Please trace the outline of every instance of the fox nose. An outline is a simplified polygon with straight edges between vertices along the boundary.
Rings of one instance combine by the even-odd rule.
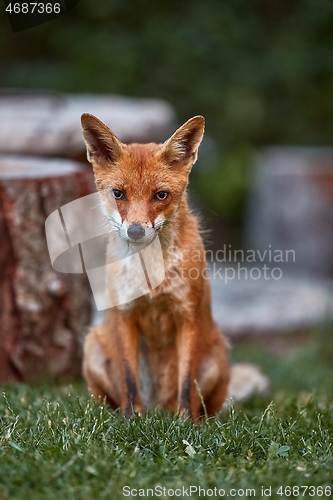
[[[134,240],[138,240],[142,238],[145,234],[145,229],[139,224],[132,224],[127,230],[127,234],[130,238]]]

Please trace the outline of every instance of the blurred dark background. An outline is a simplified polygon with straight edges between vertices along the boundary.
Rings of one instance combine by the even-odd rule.
[[[78,93],[114,93],[131,96],[163,98],[175,106],[179,123],[196,114],[203,114],[207,121],[207,139],[202,149],[206,165],[197,168],[192,180],[192,187],[210,225],[214,225],[215,213],[223,227],[237,238],[241,231],[252,156],[257,147],[268,144],[331,145],[333,134],[333,4],[330,0],[236,0],[232,2],[215,0],[166,0],[140,0],[134,3],[127,0],[81,0],[73,10],[51,22],[28,30],[12,34],[5,13],[1,10],[0,55],[0,86],[4,88],[42,89]]]

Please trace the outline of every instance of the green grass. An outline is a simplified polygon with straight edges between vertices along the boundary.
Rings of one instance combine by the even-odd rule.
[[[83,384],[30,386],[21,384],[4,387],[0,400],[0,499],[21,500],[112,499],[123,498],[123,487],[127,486],[152,499],[152,492],[138,490],[158,487],[166,490],[157,489],[155,498],[172,498],[172,492],[167,490],[185,487],[185,492],[177,490],[178,498],[186,498],[186,488],[197,486],[206,489],[225,489],[225,496],[236,498],[262,497],[262,488],[272,488],[271,498],[287,498],[289,490],[280,490],[284,495],[277,495],[278,487],[294,487],[292,498],[328,498],[329,489],[315,489],[321,486],[330,488],[333,478],[332,438],[333,432],[331,328],[327,328],[278,355],[265,348],[258,350],[258,345],[244,344],[234,349],[231,356],[236,359],[256,360],[272,379],[272,392],[264,397],[255,396],[250,402],[235,405],[223,414],[198,425],[167,412],[152,412],[142,419],[137,416],[127,419],[120,414],[96,405],[88,395]],[[201,489],[201,496],[193,492],[191,498],[202,498],[205,492]]]

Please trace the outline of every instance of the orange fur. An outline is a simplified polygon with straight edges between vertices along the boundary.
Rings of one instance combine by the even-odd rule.
[[[198,115],[181,126],[165,144],[122,144],[108,128],[94,116],[86,114],[82,116],[83,132],[87,147],[87,155],[94,169],[96,185],[104,197],[112,190],[119,190],[125,197],[116,201],[119,214],[114,228],[115,236],[120,244],[131,245],[126,230],[133,224],[139,225],[145,230],[143,242],[150,242],[158,233],[162,247],[166,274],[163,282],[149,293],[127,304],[109,309],[104,323],[92,329],[86,337],[84,351],[83,374],[91,391],[96,398],[106,398],[112,407],[120,407],[128,416],[133,410],[141,412],[147,407],[156,406],[187,410],[194,420],[203,414],[202,397],[209,416],[217,413],[226,399],[229,380],[229,371],[224,338],[212,319],[209,281],[204,279],[206,265],[204,247],[199,233],[198,222],[188,207],[186,189],[190,171],[197,158],[198,150],[204,131],[204,119]],[[167,192],[167,199],[160,201],[155,197],[158,192]]]

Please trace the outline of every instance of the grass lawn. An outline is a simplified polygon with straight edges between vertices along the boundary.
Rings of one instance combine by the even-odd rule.
[[[83,383],[56,386],[44,385],[14,385],[3,387],[0,396],[0,500],[19,500],[115,499],[120,498],[188,498],[220,497],[245,498],[330,498],[333,490],[333,456],[332,452],[333,426],[333,341],[333,325],[319,329],[307,338],[286,349],[290,337],[286,336],[284,346],[274,353],[269,347],[255,343],[238,345],[231,353],[232,360],[255,361],[272,380],[272,391],[265,397],[256,396],[249,402],[236,405],[223,414],[198,426],[167,412],[152,412],[142,419],[137,416],[127,420],[117,412],[110,413],[107,408],[97,406],[87,393]]]

